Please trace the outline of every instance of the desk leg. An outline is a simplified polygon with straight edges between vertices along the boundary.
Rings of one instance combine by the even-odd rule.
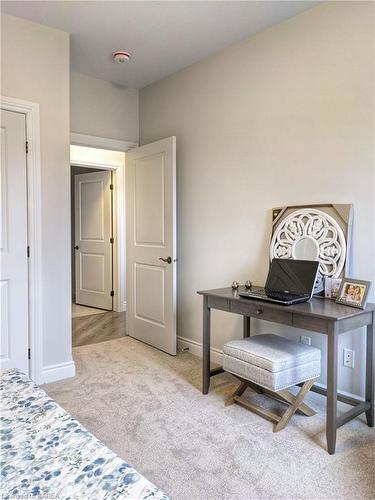
[[[245,338],[250,337],[251,333],[251,318],[248,316],[244,316],[243,319],[243,338]]]
[[[366,358],[366,401],[371,403],[371,407],[366,412],[367,423],[369,427],[374,427],[374,372],[374,347],[375,325],[374,323],[375,319],[375,315],[373,312],[373,319],[372,324],[367,326],[367,335]]]
[[[338,340],[337,323],[332,322],[328,336],[327,370],[327,404],[326,427],[326,436],[328,453],[332,455],[335,453],[337,427],[336,423],[337,415],[337,374]]]
[[[203,300],[203,356],[202,360],[203,364],[202,371],[203,375],[202,386],[202,393],[207,394],[209,390],[210,382],[210,309],[208,306],[208,297],[204,295]]]

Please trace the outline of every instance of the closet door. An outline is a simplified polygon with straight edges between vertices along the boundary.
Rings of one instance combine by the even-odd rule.
[[[27,198],[26,143],[26,127],[25,114],[1,110],[1,155],[0,178],[0,217],[1,221],[0,232],[0,368],[18,368],[28,375],[29,371],[28,350],[29,346],[28,327],[28,275],[27,252]]]

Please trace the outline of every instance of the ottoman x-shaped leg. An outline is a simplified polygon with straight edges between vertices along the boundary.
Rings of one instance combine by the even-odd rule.
[[[275,423],[274,433],[284,429],[296,411],[298,411],[307,416],[312,416],[317,413],[303,402],[306,395],[314,384],[316,379],[309,380],[304,383],[296,395],[286,390],[275,392],[264,388],[250,381],[242,379],[238,377],[241,381],[240,385],[225,401],[226,406],[236,403],[262,416]],[[281,402],[289,404],[289,406],[282,416],[280,416],[271,411],[257,405],[242,397],[243,392],[248,388],[249,387],[259,394],[263,393]]]

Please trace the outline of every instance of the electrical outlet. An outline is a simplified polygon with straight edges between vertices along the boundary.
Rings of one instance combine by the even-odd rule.
[[[311,346],[311,337],[305,336],[300,336],[300,343],[306,345]]]
[[[343,362],[344,366],[351,368],[354,368],[355,352],[355,351],[345,348],[344,349],[344,353]]]

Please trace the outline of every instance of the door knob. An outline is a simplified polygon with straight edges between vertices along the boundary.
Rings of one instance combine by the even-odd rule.
[[[172,259],[169,255],[169,257],[165,259],[166,258],[160,258],[158,259],[166,263],[170,264],[172,263]]]
[[[76,244],[74,247],[75,250],[78,250],[79,248],[78,244],[77,246]]]

